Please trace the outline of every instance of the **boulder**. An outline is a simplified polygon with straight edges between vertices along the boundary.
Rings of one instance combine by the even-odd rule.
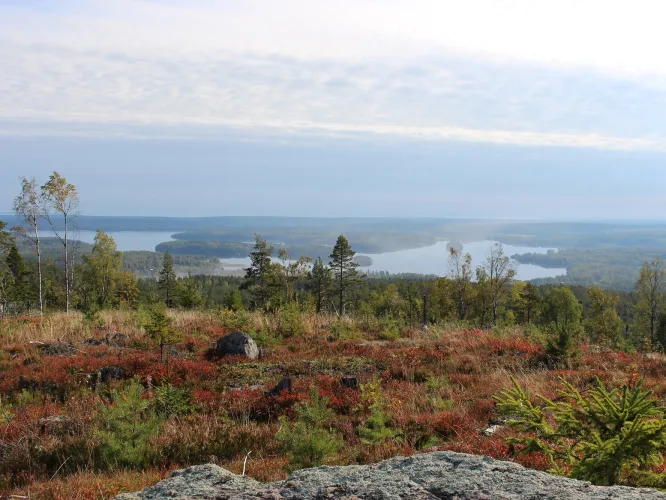
[[[54,342],[41,342],[35,343],[40,351],[45,355],[60,356],[72,356],[80,351],[73,346],[64,342],[56,341]]]
[[[115,366],[110,366],[108,367],[104,367],[99,370],[99,378],[102,383],[107,383],[112,380],[121,380],[124,376],[124,371],[122,368]]]
[[[216,345],[216,353],[219,355],[241,355],[253,360],[259,358],[259,350],[257,345],[253,339],[248,335],[241,332],[234,332],[219,339]]]
[[[61,435],[61,436],[74,434],[74,423],[68,416],[50,416],[38,420],[38,424],[42,433],[44,434],[57,435]]]
[[[279,396],[283,391],[287,391],[288,393],[292,393],[292,382],[291,378],[282,378],[278,383],[273,389],[264,393],[265,396]]]
[[[548,500],[619,499],[624,500],[653,499],[666,499],[666,493],[648,489],[621,487],[598,487],[588,483],[525,468],[518,464],[496,460],[488,457],[448,452],[436,452],[406,457],[396,457],[374,465],[312,468],[295,472],[286,481],[262,484],[252,479],[236,475],[213,464],[196,466],[174,472],[171,477],[141,492],[116,496],[117,500],[207,499],[228,500],[274,499],[279,500],[313,499],[424,500],[448,499],[465,500],[510,500],[531,499]],[[248,471],[252,473],[252,462],[248,462]]]
[[[357,378],[352,376],[345,376],[341,377],[340,382],[341,386],[349,389],[356,390],[359,388],[359,384]]]
[[[108,383],[113,380],[120,380],[125,378],[125,372],[123,368],[115,366],[108,366],[102,368],[95,372],[88,374],[88,382],[94,391],[99,383]]]
[[[124,347],[128,345],[129,339],[129,335],[117,332],[110,332],[105,336],[105,340],[108,345],[116,347]]]

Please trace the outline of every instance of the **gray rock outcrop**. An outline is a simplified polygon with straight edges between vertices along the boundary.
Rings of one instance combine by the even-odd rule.
[[[276,500],[294,500],[298,499],[391,500],[395,499],[424,500],[446,499],[453,500],[507,500],[530,499],[534,500],[625,499],[666,499],[666,494],[655,490],[621,487],[599,487],[583,481],[579,481],[525,468],[515,463],[499,461],[486,457],[447,452],[437,452],[406,457],[396,457],[374,465],[337,467],[319,467],[295,472],[286,481],[263,484],[249,478],[239,476],[212,464],[196,466],[174,472],[171,477],[141,492],[117,496],[116,500],[206,499],[229,500],[271,499]]]
[[[253,360],[259,358],[259,350],[257,345],[253,339],[248,335],[241,332],[234,332],[219,339],[216,344],[216,351],[218,355],[241,355]]]

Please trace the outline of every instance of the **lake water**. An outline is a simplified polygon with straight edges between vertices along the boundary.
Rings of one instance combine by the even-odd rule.
[[[113,237],[120,251],[155,251],[155,247],[160,243],[173,240],[172,236],[173,232],[129,231],[120,231],[116,232],[107,232],[109,236]],[[92,244],[96,235],[96,231],[79,231],[72,237],[83,242]]]
[[[373,271],[386,271],[393,274],[400,273],[434,274],[440,276],[445,276],[448,272],[448,261],[449,253],[446,240],[431,246],[379,254],[363,254],[372,258],[373,264],[367,269]],[[517,273],[517,279],[524,280],[553,277],[566,274],[566,268],[546,268],[530,264],[521,264],[514,262]],[[497,242],[485,240],[477,242],[465,243],[462,252],[472,255],[472,265],[474,269],[484,262],[490,249]],[[508,245],[503,245],[505,255],[509,255],[529,253],[540,253],[544,254],[549,250],[557,250],[553,248],[533,247],[523,247]],[[223,266],[230,270],[250,266],[250,258],[226,258],[220,260]]]
[[[373,271],[386,271],[390,273],[407,273],[430,274],[445,276],[448,272],[448,259],[449,253],[446,240],[431,246],[379,254],[364,254],[372,258],[373,264],[367,269]],[[120,231],[107,233],[115,239],[119,251],[154,251],[156,246],[160,243],[173,240],[171,232],[152,232]],[[517,279],[524,280],[552,277],[566,274],[566,268],[544,268],[539,266],[514,262],[517,272]],[[463,249],[463,253],[471,253],[473,269],[484,262],[490,249],[496,242],[486,240],[477,242],[465,243]],[[533,247],[524,247],[508,245],[503,245],[505,254],[510,256],[515,254],[534,253],[545,253],[549,250],[557,250],[553,248]],[[250,266],[250,258],[237,258],[221,259],[222,266],[230,270],[243,268]],[[79,240],[93,244],[96,231],[79,231],[76,236]]]

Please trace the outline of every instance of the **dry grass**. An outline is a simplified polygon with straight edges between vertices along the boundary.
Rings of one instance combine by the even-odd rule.
[[[329,464],[371,463],[397,454],[406,455],[435,447],[489,455],[508,460],[521,460],[505,445],[503,433],[487,438],[480,431],[498,419],[492,397],[510,384],[512,376],[531,393],[553,395],[559,375],[584,389],[597,376],[614,387],[625,383],[633,377],[645,376],[647,385],[658,395],[666,395],[666,359],[663,355],[641,356],[582,347],[583,354],[573,369],[548,370],[538,362],[544,351],[528,339],[519,328],[488,332],[451,325],[404,330],[398,340],[379,340],[376,325],[369,321],[359,338],[332,341],[330,331],[340,320],[334,316],[303,314],[304,333],[269,347],[264,358],[255,361],[214,357],[209,352],[210,343],[234,328],[228,325],[241,321],[249,331],[264,328],[279,335],[283,319],[280,315],[169,311],[174,327],[185,334],[185,343],[174,347],[169,367],[159,361],[156,347],[144,338],[141,313],[126,311],[102,311],[97,329],[90,330],[81,314],[49,314],[42,319],[35,317],[15,318],[0,324],[0,398],[13,404],[11,424],[0,419],[0,444],[16,450],[14,457],[0,453],[0,485],[15,485],[12,493],[25,496],[29,485],[31,498],[107,498],[120,491],[137,490],[162,478],[169,469],[210,461],[239,473],[246,453],[252,450],[247,475],[266,482],[286,478],[286,458],[275,439],[280,415],[294,418],[293,405],[308,398],[313,384],[327,398],[336,415],[333,425],[346,444],[341,452],[329,460]],[[106,404],[104,389],[92,394],[78,376],[106,366],[122,367],[127,378],[135,376],[158,385],[165,380],[191,391],[199,409],[192,415],[167,420],[160,434],[150,442],[154,455],[147,470],[92,474],[99,405]],[[362,383],[379,378],[394,426],[401,430],[401,440],[372,445],[361,443],[354,429],[368,416],[360,406],[360,393],[342,388],[339,378],[350,373]],[[55,339],[70,342],[86,350],[67,357],[44,355],[27,343]],[[127,334],[132,340],[126,348],[80,346],[86,338],[102,336],[111,331]],[[64,436],[40,429],[39,418],[63,414],[73,421],[73,430]],[[271,398],[263,396],[281,377],[292,377],[294,393]],[[19,376],[32,382],[38,390],[30,398],[16,390]],[[74,458],[50,480],[63,458],[78,452],[76,464]],[[544,467],[544,462],[532,456],[532,466]],[[38,463],[45,456],[55,457],[51,463]],[[29,441],[33,449],[22,446]],[[32,456],[30,449],[41,450]]]

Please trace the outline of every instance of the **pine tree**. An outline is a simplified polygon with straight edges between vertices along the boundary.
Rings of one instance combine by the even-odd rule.
[[[241,311],[244,307],[242,295],[237,288],[232,289],[224,295],[223,304],[226,309],[233,311]]]
[[[178,343],[182,341],[182,336],[171,326],[172,320],[166,314],[164,310],[157,307],[150,311],[150,320],[143,325],[147,336],[159,344],[160,352],[160,361],[164,361],[164,346]]]
[[[330,257],[331,260],[329,264],[333,274],[335,292],[338,298],[338,315],[344,315],[345,296],[347,292],[360,282],[362,277],[357,270],[358,264],[353,260],[355,254],[344,235],[340,235],[337,240]]]
[[[530,325],[537,320],[542,300],[537,287],[530,282],[516,282],[523,284],[519,291],[516,303],[516,307],[520,322]]]
[[[20,255],[16,249],[14,240],[9,232],[5,231],[6,223],[0,220],[0,318],[5,316],[8,302],[15,300],[10,297],[14,283],[14,274],[11,268],[11,261],[15,258],[11,253],[16,251],[16,257],[20,259]]]
[[[168,251],[164,253],[162,267],[159,273],[158,286],[158,290],[163,293],[165,303],[168,308],[174,307],[176,302],[176,275],[174,270],[173,257]]]
[[[103,406],[100,413],[102,428],[97,434],[100,441],[100,454],[106,467],[110,469],[116,469],[120,467],[130,467],[141,468],[147,465],[150,452],[150,441],[160,428],[163,420],[151,409],[151,401],[141,396],[144,390],[140,382],[134,379],[124,391],[112,390],[110,395],[112,404],[107,406]]]
[[[15,245],[12,245],[5,260],[7,269],[9,273],[8,288],[6,293],[8,301],[21,304],[27,309],[29,308],[30,298],[30,287],[28,281],[30,272],[23,258],[18,251]]]
[[[285,417],[281,417],[280,421],[282,425],[276,437],[282,448],[289,458],[289,471],[321,465],[325,459],[337,451],[342,444],[338,436],[329,429],[327,425],[335,415],[328,406],[328,398],[320,396],[317,389],[313,389],[311,401],[297,404],[294,408],[297,418],[296,424],[290,424]]]
[[[366,411],[369,415],[365,422],[357,427],[357,432],[362,443],[370,444],[378,444],[388,439],[392,439],[396,438],[398,431],[389,426],[392,419],[386,412],[387,405],[383,393],[379,379],[375,375],[372,381],[361,385],[361,410]]]
[[[308,276],[310,281],[309,288],[314,295],[315,301],[316,312],[320,314],[324,302],[329,294],[332,281],[331,270],[323,264],[321,257],[314,261],[312,268]]]
[[[255,307],[268,308],[269,301],[273,293],[274,284],[273,281],[273,268],[271,258],[274,248],[267,243],[260,235],[255,234],[255,243],[254,250],[250,255],[251,263],[250,267],[245,269],[246,274],[244,286],[250,290],[253,295]]]
[[[539,404],[534,404],[529,394],[512,378],[513,388],[502,391],[495,399],[500,413],[508,417],[508,425],[522,434],[508,439],[511,444],[519,446],[518,453],[529,454],[535,452],[544,453],[550,460],[552,473],[567,473],[577,479],[587,480],[598,485],[631,484],[640,483],[645,486],[661,486],[664,482],[664,473],[657,473],[652,470],[659,467],[664,463],[663,451],[666,446],[666,420],[665,409],[651,393],[643,389],[642,380],[632,387],[626,385],[618,389],[608,390],[598,378],[595,386],[583,394],[571,384],[560,378],[563,388],[557,391],[558,397],[553,400],[538,395]]]
[[[191,274],[188,274],[187,278],[181,286],[179,292],[179,301],[181,306],[186,309],[195,309],[199,307],[203,304],[203,299]]]

